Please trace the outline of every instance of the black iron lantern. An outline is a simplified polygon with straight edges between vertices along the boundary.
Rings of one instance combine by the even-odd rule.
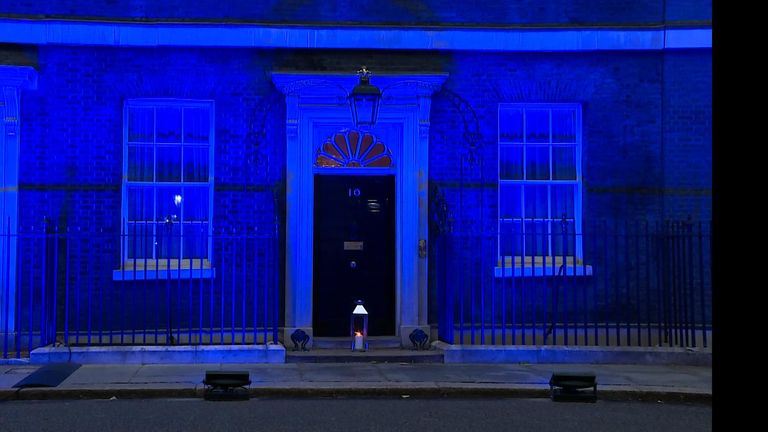
[[[367,351],[368,347],[368,342],[367,338],[368,334],[368,314],[366,309],[364,308],[362,300],[357,300],[351,316],[350,327],[351,345],[353,351]]]
[[[349,97],[350,106],[354,123],[356,127],[361,127],[365,128],[374,126],[377,119],[379,106],[381,98],[381,90],[375,86],[370,84],[370,78],[371,72],[367,70],[363,65],[362,69],[358,71],[359,82],[353,89]]]

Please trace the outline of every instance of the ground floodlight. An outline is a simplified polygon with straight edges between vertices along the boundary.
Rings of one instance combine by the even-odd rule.
[[[550,388],[550,396],[553,401],[570,401],[595,402],[597,398],[597,384],[595,375],[591,373],[565,372],[554,372],[549,382]],[[584,389],[593,389],[590,391]]]
[[[206,385],[204,399],[221,401],[226,400],[249,400],[249,393],[246,387],[252,383],[249,377],[249,372],[245,371],[206,371],[205,378],[202,383]]]

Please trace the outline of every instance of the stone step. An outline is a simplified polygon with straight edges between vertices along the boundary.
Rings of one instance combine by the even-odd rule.
[[[347,337],[315,337],[312,342],[313,349],[337,349],[342,350],[347,349],[351,349],[351,338]],[[400,348],[400,338],[396,336],[370,336],[368,339],[368,347],[370,350],[377,349],[396,349]],[[285,347],[288,351],[293,348],[292,343]]]
[[[444,359],[443,352],[438,350],[425,350],[421,351],[406,349],[395,348],[373,349],[363,352],[354,352],[347,348],[345,349],[313,349],[309,351],[293,351],[289,349],[286,350],[286,363],[443,363]]]

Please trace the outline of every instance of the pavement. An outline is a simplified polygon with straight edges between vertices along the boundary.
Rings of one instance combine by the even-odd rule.
[[[43,366],[29,363],[0,364],[0,400],[24,399],[96,399],[202,397],[206,386],[202,382],[207,370],[248,371],[252,383],[249,387],[250,397],[348,397],[352,396],[437,397],[472,397],[476,396],[521,397],[550,397],[549,379],[554,372],[569,372],[592,373],[596,375],[598,399],[619,400],[692,401],[711,403],[712,389],[712,370],[710,366],[599,364],[468,364],[442,363],[368,362],[362,363],[211,364],[84,364],[57,386],[17,389],[14,385]]]

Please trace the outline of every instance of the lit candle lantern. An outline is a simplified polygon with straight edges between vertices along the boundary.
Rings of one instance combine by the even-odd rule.
[[[354,344],[354,350],[358,351],[363,350],[363,336],[361,332],[357,332],[355,333]]]
[[[351,315],[350,328],[350,334],[352,338],[352,351],[366,351],[368,347],[367,337],[368,333],[368,314],[366,309],[364,308],[362,299],[355,302],[355,307]]]

